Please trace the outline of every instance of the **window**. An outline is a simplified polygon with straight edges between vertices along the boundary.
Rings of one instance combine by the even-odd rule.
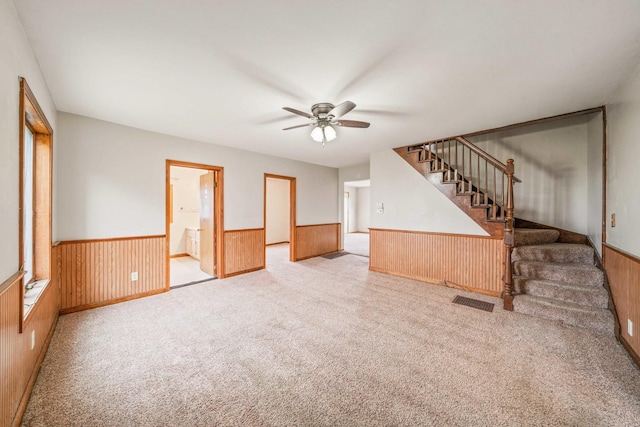
[[[24,78],[20,78],[20,85],[20,192],[19,242],[19,269],[24,273],[21,305],[22,320],[26,320],[51,278],[51,246],[52,148],[52,129]],[[21,333],[23,328],[21,323]]]
[[[33,239],[33,169],[34,157],[33,134],[29,127],[25,125],[24,129],[23,152],[22,166],[23,168],[23,200],[22,204],[23,216],[22,238],[23,242],[23,261],[22,268],[25,273],[24,282],[28,288],[32,283],[34,278],[33,269],[33,252],[34,250]]]

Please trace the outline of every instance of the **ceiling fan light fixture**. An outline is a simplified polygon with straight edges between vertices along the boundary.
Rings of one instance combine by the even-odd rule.
[[[317,127],[314,127],[311,133],[311,137],[314,141],[318,142],[322,142],[323,140],[323,131],[321,127],[319,126],[315,126]]]
[[[336,137],[336,132],[334,128],[332,126],[328,125],[324,127],[324,130],[326,141],[331,141],[335,139]]]
[[[335,130],[332,126],[328,125],[319,125],[313,128],[311,133],[311,137],[314,141],[319,142],[331,141],[335,139],[337,135]]]
[[[283,107],[284,110],[313,120],[311,123],[293,126],[282,129],[288,130],[310,126],[314,127],[313,128],[310,135],[313,140],[317,142],[321,142],[324,148],[325,142],[336,140],[337,134],[334,126],[361,128],[367,128],[370,124],[366,122],[351,120],[336,120],[340,117],[348,113],[355,108],[356,104],[350,101],[346,101],[336,106],[330,103],[322,103],[314,104],[311,109],[312,115],[296,109],[288,107]]]

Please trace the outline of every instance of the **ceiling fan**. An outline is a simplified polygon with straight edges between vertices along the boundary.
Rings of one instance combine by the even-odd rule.
[[[346,101],[336,106],[330,103],[318,103],[313,105],[311,109],[312,114],[307,113],[290,107],[283,107],[283,110],[314,120],[310,123],[285,128],[282,130],[287,130],[310,126],[314,127],[311,133],[311,138],[318,142],[322,142],[323,148],[326,142],[335,139],[336,135],[335,129],[331,126],[336,126],[362,128],[368,128],[370,123],[361,121],[345,120],[339,118],[348,113],[356,107],[356,104],[350,101]]]

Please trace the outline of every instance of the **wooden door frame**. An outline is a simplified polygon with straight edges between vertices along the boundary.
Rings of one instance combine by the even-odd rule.
[[[265,173],[264,176],[263,211],[263,225],[265,236],[264,242],[265,242],[263,257],[263,265],[266,265],[266,214],[267,192],[267,178],[284,180],[288,180],[290,184],[290,208],[289,212],[290,226],[290,238],[289,247],[290,245],[289,262],[296,262],[296,178],[294,177]]]
[[[223,167],[211,165],[176,160],[166,159],[165,218],[166,231],[165,246],[165,290],[170,291],[170,231],[171,203],[170,174],[172,166],[199,169],[210,171],[217,173],[216,187],[214,189],[214,197],[215,247],[215,256],[216,274],[218,278],[225,278],[224,263],[224,190]]]

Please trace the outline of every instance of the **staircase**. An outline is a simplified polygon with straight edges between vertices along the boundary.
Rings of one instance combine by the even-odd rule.
[[[505,165],[461,136],[394,149],[398,154],[452,201],[490,235],[504,240],[503,273],[503,291],[504,309],[556,320],[575,326],[592,329],[602,333],[611,334],[615,331],[613,316],[608,309],[609,296],[604,287],[604,273],[594,265],[594,251],[587,243],[586,237],[569,231],[549,229],[542,225],[522,220],[516,220],[513,215],[513,184],[521,181],[514,174],[513,160],[508,160]]]
[[[564,243],[557,243],[560,232],[552,229],[515,229],[515,246],[512,256],[513,264],[514,302],[514,311],[558,321],[570,325],[593,330],[605,334],[614,335],[614,319],[608,308],[609,296],[604,287],[604,273],[594,265],[594,250],[586,244]]]
[[[504,242],[503,275],[502,273],[503,289],[502,296],[504,310],[513,310],[513,291],[511,255],[514,243],[513,188],[514,182],[522,182],[514,174],[513,160],[509,159],[506,165],[480,149],[463,137],[457,137],[428,142],[412,146],[397,148],[393,150],[427,179],[488,233],[492,237],[501,238]]]
[[[397,148],[393,150],[412,166],[441,192],[451,200],[491,236],[502,237],[507,219],[507,205],[510,181],[521,182],[513,174],[512,163],[506,165],[484,152],[462,137],[457,137],[406,147]],[[511,179],[508,175],[511,170]]]

